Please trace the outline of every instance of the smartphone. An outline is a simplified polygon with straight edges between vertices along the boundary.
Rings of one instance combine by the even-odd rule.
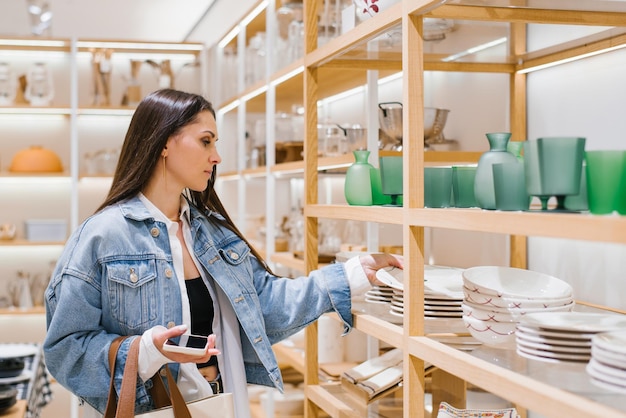
[[[163,345],[163,349],[166,351],[201,356],[205,353],[208,342],[208,337],[204,336],[188,334],[184,334],[177,337],[169,338]]]

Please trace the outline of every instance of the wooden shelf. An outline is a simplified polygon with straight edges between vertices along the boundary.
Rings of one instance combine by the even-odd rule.
[[[34,307],[29,309],[11,308],[0,308],[0,315],[45,315],[45,309],[42,305],[41,307]]]
[[[4,246],[9,247],[14,246],[18,247],[27,246],[61,246],[65,245],[65,241],[34,241],[22,239],[14,239],[12,240],[0,240],[0,246]]]
[[[452,229],[530,236],[537,236],[584,240],[619,243],[626,243],[626,217],[617,215],[565,214],[533,212],[517,212],[495,211],[476,209],[433,209],[425,208],[407,210],[407,222],[412,225]]]
[[[492,349],[493,361],[488,361],[471,354],[447,346],[427,337],[410,337],[408,344],[408,351],[412,355],[432,363],[441,369],[446,370],[458,377],[492,393],[510,400],[516,404],[531,408],[538,413],[556,417],[574,416],[597,417],[615,417],[622,416],[626,402],[622,401],[622,406],[618,409],[605,405],[612,400],[619,403],[620,395],[603,392],[588,386],[588,390],[602,398],[604,402],[592,400],[583,395],[573,393],[556,387],[552,384],[545,383],[536,378],[529,377],[515,370],[511,370],[506,367],[510,361],[501,361],[502,358],[513,358],[521,364],[521,368],[526,369],[530,368],[528,362],[511,350]],[[571,364],[562,363],[560,364],[550,364],[550,369],[556,374],[562,369],[561,382],[564,383],[563,378]],[[536,361],[535,366],[545,370],[546,363]],[[579,364],[579,374],[584,374],[584,364]]]
[[[310,217],[337,219],[354,220],[368,222],[375,222],[400,225],[403,225],[404,216],[403,209],[399,207],[367,206],[328,205],[307,205],[304,210],[305,216]]]

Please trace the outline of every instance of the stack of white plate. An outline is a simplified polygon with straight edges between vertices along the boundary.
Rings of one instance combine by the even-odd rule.
[[[462,306],[464,323],[473,336],[486,344],[503,348],[515,349],[516,345],[515,335],[517,323],[526,315],[539,312],[571,312],[574,306],[571,286],[565,282],[549,275],[518,268],[491,266],[479,266],[464,270],[462,275],[464,299]]]
[[[595,334],[592,338],[591,353],[591,358],[586,367],[587,372],[591,377],[592,382],[597,385],[615,392],[626,394],[626,329],[622,330]]]
[[[518,323],[516,335],[517,347],[517,353],[522,356],[531,359],[552,362],[588,362],[592,355],[592,338],[599,333],[619,329],[626,329],[626,316],[614,314],[610,314],[583,312],[544,312],[525,315]]]
[[[388,286],[372,286],[374,287],[365,293],[365,301],[372,303],[391,303],[394,291],[395,290]]]
[[[461,319],[462,315],[461,305],[463,300],[461,269],[447,267],[424,265],[424,314],[426,319]],[[403,270],[393,267],[389,267],[377,271],[377,278],[394,290],[389,313],[396,316],[403,316],[404,308],[404,301]]]

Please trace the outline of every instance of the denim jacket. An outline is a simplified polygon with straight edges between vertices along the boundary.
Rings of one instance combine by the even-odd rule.
[[[46,363],[52,376],[69,390],[102,413],[106,406],[110,376],[107,356],[110,344],[119,335],[139,336],[154,326],[180,324],[182,320],[182,307],[180,290],[174,271],[166,226],[153,218],[139,199],[135,197],[104,209],[83,222],[70,237],[58,262],[45,295],[48,332],[44,344]],[[224,218],[213,212],[207,217],[191,206],[190,220],[194,252],[201,265],[228,296],[239,321],[244,363],[248,382],[282,388],[282,378],[271,346],[314,322],[323,313],[336,311],[343,321],[345,333],[352,327],[350,291],[343,265],[337,263],[312,272],[309,276],[294,279],[277,277],[267,273],[245,242],[220,222]],[[136,414],[153,408],[148,392],[153,383],[138,380]],[[120,388],[130,338],[122,344],[118,353],[115,375],[116,388]],[[176,363],[169,366],[176,377],[178,370]]]

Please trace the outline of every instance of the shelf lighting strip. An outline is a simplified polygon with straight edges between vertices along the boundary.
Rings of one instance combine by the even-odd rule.
[[[268,7],[268,1],[264,0],[254,9],[219,42],[218,45],[219,48],[223,48],[231,42],[240,32],[242,27],[246,26],[264,10]]]
[[[359,94],[365,91],[365,86],[361,86],[345,91],[336,95],[328,97],[317,102],[319,107],[326,103],[326,104],[330,103],[349,97],[353,95]],[[391,82],[402,78],[403,73],[401,71],[391,75],[378,80],[378,85],[381,86]]]
[[[277,78],[270,83],[271,85],[276,86],[302,73],[303,73],[304,68],[305,67],[301,66]]]
[[[58,40],[31,39],[0,39],[0,46],[30,47],[45,48],[62,48],[70,46],[68,41]]]
[[[187,44],[183,43],[179,44],[173,43],[144,43],[126,42],[104,41],[77,41],[78,48],[110,48],[118,50],[128,49],[151,50],[180,51],[202,51],[203,47],[202,44]]]
[[[482,44],[476,46],[460,52],[455,54],[450,55],[442,59],[443,62],[448,62],[455,61],[468,55],[471,55],[482,51],[502,44],[507,42],[507,37],[502,37],[486,43]]]
[[[626,44],[625,44],[615,46],[606,48],[576,56],[562,59],[556,61],[538,65],[531,67],[522,69],[517,71],[518,74],[523,74],[564,64],[587,58],[614,51],[621,49],[626,48]]]

